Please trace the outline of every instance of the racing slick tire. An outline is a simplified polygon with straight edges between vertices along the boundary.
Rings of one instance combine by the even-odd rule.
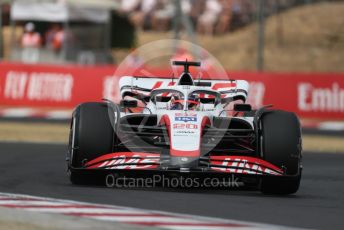
[[[69,165],[73,168],[81,168],[86,160],[90,160],[107,153],[112,153],[116,135],[112,124],[114,117],[110,115],[114,113],[114,109],[106,103],[91,102],[80,104],[73,113],[73,118],[71,126],[69,146]],[[86,184],[88,178],[81,172],[69,170],[69,175],[70,179],[73,184]]]
[[[260,187],[261,192],[265,194],[278,194],[283,195],[296,193],[299,188],[301,177],[301,158],[302,144],[300,123],[298,118],[294,113],[277,110],[269,111],[264,114],[261,121],[262,154],[263,159],[273,164],[286,170],[286,176],[282,176],[262,177]]]

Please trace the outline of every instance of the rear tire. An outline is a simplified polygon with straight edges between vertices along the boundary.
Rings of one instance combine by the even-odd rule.
[[[114,129],[111,124],[113,124],[113,109],[106,103],[97,103],[94,102],[90,103],[84,103],[78,106],[74,112],[71,126],[69,146],[69,151],[70,155],[69,160],[69,166],[76,168],[82,168],[85,162],[91,160],[104,154],[113,152],[113,148],[115,139],[115,134]],[[73,172],[73,170],[69,170],[69,175],[70,179],[73,184],[83,184],[87,182],[83,173]]]
[[[278,176],[268,177],[262,177],[260,188],[262,193],[269,194],[294,194],[299,188],[301,177],[301,156],[302,146],[300,122],[294,113],[277,110],[275,111],[269,111],[263,115],[261,122],[262,136],[262,155],[263,159],[277,166],[286,170],[287,177]]]

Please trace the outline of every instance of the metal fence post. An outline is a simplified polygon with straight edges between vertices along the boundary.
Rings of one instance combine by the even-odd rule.
[[[257,9],[258,23],[258,31],[257,50],[257,70],[259,71],[263,71],[264,69],[264,55],[265,35],[265,9],[264,11],[265,4],[264,0],[257,0],[258,5]]]

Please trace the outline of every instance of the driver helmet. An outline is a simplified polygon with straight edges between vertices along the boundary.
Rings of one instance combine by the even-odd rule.
[[[199,102],[199,97],[196,95],[190,95],[188,99],[188,109],[191,110],[196,110],[198,108]]]
[[[175,94],[172,95],[171,104],[171,110],[181,110],[183,109],[183,105],[180,101],[183,99],[179,96],[181,95]]]

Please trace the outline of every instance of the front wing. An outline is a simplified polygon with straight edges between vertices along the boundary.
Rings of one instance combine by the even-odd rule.
[[[233,174],[247,176],[287,176],[282,168],[280,168],[260,158],[245,156],[236,156],[212,155],[205,157],[200,157],[193,160],[198,162],[189,168],[184,166],[169,165],[170,157],[158,153],[136,152],[116,152],[103,155],[97,158],[85,163],[83,167],[79,168],[71,168],[71,170],[80,171],[88,171],[89,173],[96,172],[108,172],[113,171],[127,173],[131,172],[139,174],[142,173],[162,173],[166,172],[195,173],[209,173],[226,175],[224,174]]]

